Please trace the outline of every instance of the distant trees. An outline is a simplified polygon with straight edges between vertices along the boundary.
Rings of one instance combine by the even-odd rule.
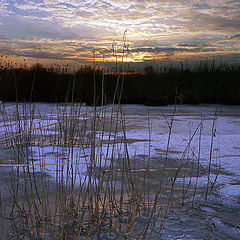
[[[148,65],[143,69],[145,74],[125,75],[109,74],[103,76],[102,68],[88,65],[82,66],[73,73],[70,73],[66,67],[54,66],[48,68],[38,63],[29,68],[15,68],[11,66],[0,66],[0,92],[1,100],[6,101],[29,101],[32,95],[32,101],[46,101],[50,102],[63,101],[73,101],[84,102],[91,105],[94,98],[97,104],[101,104],[103,95],[104,103],[111,102],[114,96],[116,86],[118,86],[117,93],[120,93],[120,87],[123,85],[121,103],[137,103],[149,105],[163,105],[174,102],[176,94],[181,96],[181,102],[190,104],[209,103],[214,103],[218,102],[224,104],[240,104],[240,67],[221,64],[208,65],[200,64],[194,68],[183,68],[183,66],[175,67],[163,68],[159,71]]]

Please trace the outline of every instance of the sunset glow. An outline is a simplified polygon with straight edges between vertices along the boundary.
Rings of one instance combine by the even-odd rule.
[[[110,0],[106,1],[50,0],[18,0],[14,1],[6,0],[0,0],[0,54],[18,61],[35,62],[37,57],[43,63],[58,61],[62,59],[68,63],[92,63],[94,54],[94,60],[99,63],[116,61],[116,56],[113,56],[113,44],[119,54],[117,60],[121,61],[121,55],[123,47],[123,33],[127,29],[125,44],[129,44],[129,52],[123,61],[130,62],[167,61],[205,60],[214,59],[234,63],[240,63],[240,2],[236,0],[222,0],[216,1],[194,0],[189,1],[183,0],[162,0],[134,1]]]

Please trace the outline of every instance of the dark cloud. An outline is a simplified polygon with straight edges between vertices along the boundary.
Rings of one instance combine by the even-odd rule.
[[[236,34],[236,35],[231,36],[227,39],[232,40],[239,40],[240,42],[240,34]]]
[[[199,47],[199,45],[197,44],[178,44],[179,47]]]
[[[184,48],[180,47],[184,45],[180,45],[179,44],[179,47],[163,48],[156,47],[152,48],[140,48],[132,49],[133,52],[144,52],[153,53],[176,52],[182,53],[187,52],[189,53],[194,52],[192,53],[201,52],[208,52],[217,51],[217,49],[216,48],[212,48],[196,47],[184,46]]]
[[[39,50],[35,48],[32,48],[31,51],[22,50],[16,49],[12,47],[5,48],[7,47],[5,46],[0,46],[0,50],[1,54],[10,55],[25,57],[35,58],[54,59],[60,59],[65,57],[65,55],[61,53],[54,53],[43,51],[42,50],[39,54]]]

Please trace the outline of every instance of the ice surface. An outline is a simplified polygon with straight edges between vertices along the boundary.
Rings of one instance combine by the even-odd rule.
[[[203,239],[199,233],[208,234],[209,229],[205,225],[207,220],[211,226],[215,226],[216,231],[236,239],[239,235],[239,230],[222,221],[223,216],[219,217],[219,208],[223,212],[227,209],[232,214],[232,209],[239,209],[240,185],[240,106],[232,106],[202,105],[195,106],[189,105],[178,105],[173,117],[174,106],[149,107],[141,105],[121,105],[126,122],[127,149],[131,159],[137,155],[148,155],[150,150],[151,156],[162,159],[166,158],[176,161],[183,159],[193,159],[196,163],[199,156],[200,165],[207,169],[211,160],[211,166],[221,167],[221,173],[217,179],[215,192],[216,196],[208,196],[209,205],[201,205],[202,214],[200,219],[197,212],[193,217],[190,225],[176,224],[176,219],[165,219],[168,225],[163,233],[164,239]],[[66,179],[70,170],[73,174],[75,183],[86,181],[88,164],[91,153],[91,147],[75,147],[71,148],[59,145],[49,146],[45,144],[41,147],[32,146],[31,159],[35,165],[34,171],[43,171],[53,177],[61,170]],[[27,104],[18,104],[19,111],[27,106],[24,119],[19,126],[15,118],[10,118],[16,111],[16,103],[5,103],[0,106],[8,115],[0,115],[0,133],[1,139],[12,134],[28,129],[55,123],[59,120],[59,116],[71,116],[73,109],[71,104],[50,104],[34,103],[35,113],[31,123],[27,118],[31,116],[27,109],[33,109]],[[97,144],[96,149],[96,159],[107,159],[111,155],[112,145],[106,145],[110,135],[106,132],[101,139],[101,133],[96,133],[97,138],[106,141],[101,146]],[[33,132],[33,135],[48,135],[55,134],[56,129],[47,127]],[[92,107],[82,106],[78,114],[80,119],[91,119],[91,114],[83,117],[79,115],[92,111]],[[122,141],[113,146],[117,149],[116,156],[126,151],[126,147]],[[175,183],[191,182],[195,184],[196,180],[195,176],[191,178],[189,176],[185,178],[179,177]],[[205,175],[198,178],[198,186],[205,187],[209,178]],[[106,116],[110,117],[112,108],[107,105]],[[211,172],[210,177],[211,182],[215,181],[216,175]],[[123,134],[120,130],[116,136],[123,138]],[[169,134],[172,119],[171,135]],[[184,212],[183,219],[187,216]],[[97,111],[102,110],[98,106]],[[217,215],[209,218],[212,214]],[[112,134],[110,140],[114,139]],[[196,228],[196,233],[192,230]]]
[[[219,192],[221,195],[225,195],[236,196],[240,197],[240,185],[235,185],[227,184],[219,190]]]
[[[174,106],[149,107],[141,105],[121,105],[123,113],[126,123],[126,135],[127,139],[134,139],[135,141],[128,143],[128,150],[130,157],[137,155],[148,155],[150,149],[152,156],[163,158],[167,157],[170,159],[193,158],[196,162],[199,155],[201,165],[207,168],[211,158],[211,163],[217,165],[221,165],[221,169],[226,172],[229,177],[219,176],[218,179],[222,184],[219,193],[226,195],[238,195],[240,190],[238,185],[233,185],[232,178],[238,181],[240,177],[240,106],[234,106],[201,105],[197,106],[187,105],[178,105],[173,117]],[[92,111],[92,107],[81,106],[81,110],[68,104],[51,104],[35,103],[33,107],[27,104],[17,104],[20,115],[24,108],[26,118],[30,115],[29,111],[34,108],[35,114],[32,122],[23,120],[19,129],[16,119],[3,119],[0,123],[0,133],[2,138],[12,133],[17,133],[21,130],[52,124],[58,121],[58,115],[71,116],[72,111],[78,111],[79,115]],[[35,148],[33,157],[35,161],[42,161],[43,157],[45,162],[52,163],[57,160],[54,157],[59,149],[48,146],[40,150]],[[9,117],[12,113],[16,113],[16,103],[3,103],[0,108],[6,112]],[[73,158],[80,162],[86,161],[87,154],[83,154],[79,148],[73,148]],[[32,134],[52,134],[55,130],[47,127],[36,131]],[[125,151],[125,146],[121,143],[116,145],[118,152]],[[199,178],[199,184],[205,185],[206,181],[206,177]],[[106,115],[109,117],[111,113],[111,107],[107,105]],[[102,155],[106,154],[106,143],[101,149]],[[108,134],[105,134],[102,139],[108,141]],[[170,136],[169,133],[172,118],[173,119],[171,132]],[[123,137],[123,133],[119,132],[119,137]],[[50,166],[48,166],[49,172],[53,171]],[[217,115],[216,121],[214,123],[214,115]],[[91,115],[83,117],[87,120]],[[97,111],[102,110],[98,106]],[[169,152],[166,154],[167,146]],[[199,143],[201,151],[199,151]],[[87,168],[82,167],[83,170]],[[200,129],[202,130],[200,135]]]

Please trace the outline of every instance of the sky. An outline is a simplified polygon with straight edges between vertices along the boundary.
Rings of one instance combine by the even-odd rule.
[[[240,63],[240,0],[213,0],[209,1],[201,0],[135,0],[131,1],[121,0],[34,0],[0,0],[0,60],[7,56],[18,61],[36,61],[47,62],[62,61],[72,63],[83,63],[120,61],[124,51],[124,61],[130,62],[199,61],[212,59],[232,63]]]

